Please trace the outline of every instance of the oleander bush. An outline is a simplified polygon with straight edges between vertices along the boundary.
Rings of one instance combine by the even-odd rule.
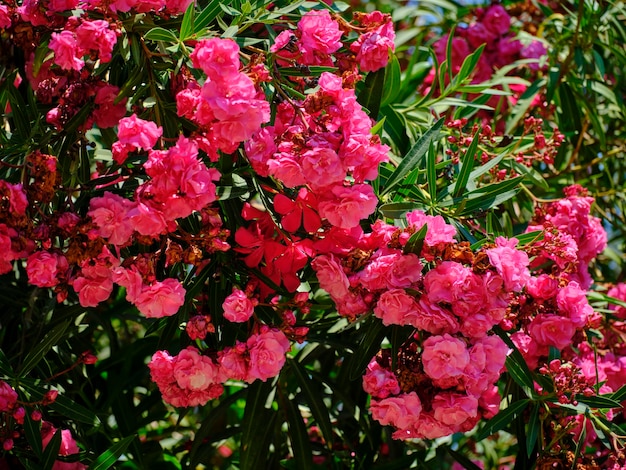
[[[287,0],[3,0],[0,4],[0,337],[0,469],[380,469],[626,469],[626,285],[624,281],[626,105],[626,5],[616,1],[504,0],[487,4],[465,4],[447,0],[350,2]]]

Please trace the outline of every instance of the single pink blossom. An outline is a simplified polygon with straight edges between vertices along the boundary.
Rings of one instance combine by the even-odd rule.
[[[265,328],[259,333],[249,337],[246,344],[249,352],[249,369],[246,381],[250,383],[257,379],[264,381],[277,375],[282,368],[286,360],[285,355],[291,346],[289,341],[285,335],[280,330]]]
[[[304,50],[310,53],[317,52],[327,54],[331,54],[337,51],[341,46],[340,40],[342,33],[337,22],[333,20],[327,10],[312,10],[303,15],[298,24],[298,29],[301,34],[300,41]]]
[[[47,251],[37,251],[28,257],[26,265],[26,270],[28,278],[30,284],[40,287],[53,287],[59,284],[60,279],[60,275],[64,276],[69,266],[65,257],[59,254]]]
[[[374,358],[369,364],[363,378],[363,388],[365,392],[371,395],[375,398],[386,398],[392,395],[398,395],[400,392],[400,388],[397,380],[395,376],[391,371],[384,368]]]
[[[413,324],[417,321],[416,319],[419,315],[419,307],[414,297],[407,294],[404,289],[393,289],[384,292],[380,297],[374,308],[374,315],[382,320],[384,325],[388,326],[392,324],[401,325]]]
[[[459,378],[463,375],[465,369],[469,363],[470,357],[467,347],[464,341],[449,334],[445,333],[444,335],[432,336],[426,339],[423,344],[422,360],[424,371],[427,375],[436,380],[454,379]]]
[[[224,317],[229,321],[239,323],[245,322],[250,319],[254,311],[254,302],[247,296],[245,292],[239,289],[233,289],[233,292],[228,296],[227,296],[222,305],[224,312]]]
[[[78,57],[79,49],[75,34],[72,31],[64,30],[59,33],[52,32],[52,37],[48,46],[54,53],[54,62],[62,68],[66,70],[73,70],[80,71],[84,65],[84,61]]]
[[[141,313],[149,318],[157,318],[174,315],[184,303],[186,291],[178,280],[172,278],[168,278],[162,281],[157,281],[149,286],[144,286],[141,292],[135,300],[135,304]]]

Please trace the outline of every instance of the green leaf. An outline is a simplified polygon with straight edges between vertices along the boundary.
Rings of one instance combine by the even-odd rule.
[[[379,207],[379,211],[387,218],[392,219],[399,219],[403,218],[406,213],[416,209],[420,209],[425,208],[423,204],[411,202],[396,202],[384,204]]]
[[[46,446],[42,456],[41,465],[41,470],[51,470],[56,461],[58,457],[62,439],[62,429],[57,429],[54,435],[51,439]]]
[[[36,456],[41,459],[43,455],[42,439],[41,432],[41,421],[34,421],[31,419],[30,412],[27,411],[25,416],[24,423],[24,433],[28,443]]]
[[[333,429],[329,415],[329,411],[324,402],[322,395],[319,391],[319,382],[311,378],[303,365],[296,360],[289,358],[288,362],[299,386],[306,404],[309,408],[328,446],[332,446],[334,439]]]
[[[431,201],[435,201],[437,198],[437,183],[436,162],[437,156],[432,140],[429,146],[428,155],[427,153],[426,171],[428,187],[429,196]]]
[[[605,395],[587,397],[582,395],[576,395],[576,400],[592,408],[609,409],[618,408],[622,408],[621,403],[613,399],[610,394]]]
[[[544,236],[544,231],[532,231],[524,234],[516,235],[515,237],[518,241],[518,247],[522,247],[535,242],[543,240]]]
[[[403,254],[413,253],[419,256],[421,255],[421,253],[428,227],[427,224],[424,224],[421,229],[413,234],[409,239],[404,247]]]
[[[335,67],[313,66],[308,66],[304,67],[288,67],[278,68],[279,74],[284,76],[301,77],[305,77],[318,76],[325,72],[329,72],[333,73],[339,70]]]
[[[461,210],[459,215],[464,215],[471,214],[479,210],[487,210],[497,206],[515,196],[520,189],[519,184],[524,177],[521,176],[504,181],[490,184],[473,191],[467,195],[467,201],[464,208]]]
[[[100,421],[94,412],[91,411],[83,406],[76,403],[65,395],[59,394],[53,404],[49,405],[49,408],[72,420],[91,425],[96,426],[100,424]]]
[[[559,115],[559,130],[566,135],[573,137],[573,134],[579,132],[582,127],[580,112],[579,110],[580,106],[577,102],[576,98],[570,86],[565,82],[561,82],[558,90],[561,112]]]
[[[33,345],[33,348],[26,357],[19,371],[21,376],[28,374],[41,360],[52,347],[58,344],[63,337],[70,323],[69,320],[55,326],[39,343],[40,344]]]
[[[178,41],[176,34],[171,31],[161,27],[155,27],[147,32],[144,36],[144,40],[157,41],[162,41],[170,43],[177,43]]]
[[[539,409],[541,405],[535,401],[532,405],[530,416],[528,422],[528,429],[526,435],[526,448],[528,457],[531,457],[536,444],[541,426],[541,421],[539,417]]]
[[[369,117],[375,120],[377,120],[381,104],[385,81],[386,68],[382,68],[375,72],[369,72],[365,80],[364,87],[358,95],[357,101],[369,111]]]
[[[475,70],[476,65],[480,58],[485,47],[485,44],[481,44],[473,53],[466,57],[457,75],[453,78],[453,82],[454,86],[458,86],[463,84]]]
[[[394,172],[389,178],[381,195],[388,193],[392,189],[412,170],[419,167],[421,162],[428,151],[432,143],[438,139],[440,131],[443,125],[444,119],[443,117],[428,130],[421,137],[409,151],[398,166]]]
[[[217,18],[223,14],[223,10],[221,9],[219,0],[212,0],[207,6],[195,19],[193,30],[194,34],[198,34]]]
[[[506,332],[495,326],[494,331],[507,345],[512,351],[507,357],[505,364],[507,371],[511,377],[525,392],[529,397],[533,395],[534,389],[534,382],[532,374],[524,358]]]
[[[112,467],[116,463],[118,459],[126,450],[130,444],[137,436],[128,436],[117,442],[99,456],[89,468],[89,470],[106,470]]]
[[[546,78],[541,78],[532,83],[524,92],[520,97],[513,108],[506,125],[505,135],[510,135],[517,126],[519,122],[523,119],[535,97],[546,84]]]
[[[530,402],[530,399],[522,399],[511,404],[488,421],[476,437],[476,441],[480,441],[490,436],[496,432],[505,428],[521,415],[522,411],[524,411]]]
[[[181,24],[180,33],[180,41],[182,42],[188,39],[192,36],[194,30],[195,10],[195,2],[191,2],[184,14]]]
[[[365,369],[371,360],[377,353],[380,349],[382,341],[386,334],[387,330],[378,318],[371,316],[368,322],[361,327],[365,329],[365,333],[357,349],[351,357],[349,365],[349,374],[350,380],[356,380],[361,377]]]
[[[621,387],[616,391],[610,394],[606,395],[604,395],[609,397],[613,400],[619,402],[626,400],[626,385],[624,385]]]
[[[15,374],[6,356],[2,350],[0,348],[0,373],[4,375],[5,377],[9,378],[13,378]]]
[[[265,407],[267,401],[274,388],[271,382],[262,382],[257,380],[248,387],[248,391],[242,426],[241,447],[241,453],[240,470],[255,470],[259,468],[264,468],[273,429],[273,423],[276,418],[276,414],[272,410]]]
[[[401,90],[401,68],[398,60],[395,54],[391,54],[391,58],[386,68],[385,82],[384,87],[381,106],[385,106],[394,103]]]
[[[463,157],[461,169],[454,187],[453,197],[458,197],[462,195],[466,188],[474,165],[476,152],[478,147],[479,137],[479,129],[474,135],[471,143]]]
[[[479,467],[475,464],[467,457],[459,452],[454,450],[450,447],[445,448],[449,454],[453,457],[455,461],[459,463],[467,470],[481,470],[481,467]]]
[[[312,451],[310,439],[308,435],[307,428],[303,420],[297,404],[294,400],[285,400],[290,441],[296,466],[300,470],[307,470],[311,469],[313,464],[312,457]]]

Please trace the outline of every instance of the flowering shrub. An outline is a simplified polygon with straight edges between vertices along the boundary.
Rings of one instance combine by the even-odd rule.
[[[27,0],[0,4],[0,39],[6,52],[0,60],[0,101],[4,110],[0,138],[0,295],[5,306],[0,334],[0,411],[2,415],[0,468],[300,468],[454,467],[454,461],[467,467],[529,468],[556,465],[620,468],[624,465],[621,405],[624,400],[623,284],[600,284],[620,279],[621,262],[605,263],[610,239],[622,240],[621,229],[608,226],[623,210],[596,211],[594,206],[611,207],[591,180],[580,179],[577,166],[611,172],[614,162],[597,155],[614,155],[620,144],[621,68],[608,66],[609,48],[580,42],[587,5],[580,6],[571,37],[563,34],[562,6],[493,4],[471,10],[455,31],[441,33],[424,22],[411,23],[425,11],[409,5],[375,5],[366,12],[333,2],[275,2]],[[574,89],[588,53],[601,65],[607,82]],[[600,96],[597,114],[588,109],[587,88]],[[443,12],[441,26],[462,10]],[[605,32],[607,17],[590,16]],[[542,32],[531,27],[539,19],[545,22]]]

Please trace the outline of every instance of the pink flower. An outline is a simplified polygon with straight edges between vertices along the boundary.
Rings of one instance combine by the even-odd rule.
[[[112,51],[117,41],[117,35],[115,31],[111,29],[109,23],[103,20],[94,20],[92,21],[84,21],[76,30],[76,38],[80,48],[85,51],[95,50],[98,51],[98,56],[101,62],[105,63],[110,61]]]
[[[185,330],[187,334],[191,340],[198,340],[196,339],[204,340],[208,332],[214,332],[215,330],[214,326],[211,323],[211,317],[207,315],[195,315],[189,319],[186,325]]]
[[[552,298],[556,296],[558,291],[558,283],[556,279],[546,274],[541,274],[536,277],[531,276],[527,282],[526,286],[528,293],[534,297],[534,298],[544,300]]]
[[[98,227],[98,234],[114,245],[123,245],[128,242],[133,232],[133,227],[128,217],[128,212],[133,206],[133,202],[113,193],[105,192],[102,197],[95,197],[90,200],[90,209],[87,213]]]
[[[218,352],[218,361],[222,369],[224,376],[230,379],[244,381],[248,378],[249,374],[247,356],[247,348],[246,343],[239,342],[233,347],[227,347]]]
[[[434,418],[456,431],[469,431],[474,427],[478,420],[478,400],[476,397],[464,395],[456,393],[440,393],[435,396],[432,403]]]
[[[370,405],[370,410],[372,417],[383,425],[391,425],[402,431],[412,429],[419,420],[422,410],[422,405],[418,396],[415,392],[411,392],[392,397],[385,398],[378,400],[372,399]]]
[[[386,398],[391,395],[398,395],[400,392],[400,388],[397,380],[395,376],[391,371],[384,368],[374,358],[369,364],[363,378],[363,388],[365,392],[376,398]]]
[[[415,231],[419,231],[424,225],[427,225],[427,233],[424,241],[426,246],[433,247],[437,247],[449,243],[454,243],[454,237],[456,234],[456,230],[453,226],[446,223],[441,215],[433,216],[426,215],[423,211],[416,210],[408,213],[406,215],[407,222],[414,227]]]
[[[118,126],[118,140],[121,144],[129,146],[135,149],[141,149],[145,150],[152,149],[162,134],[162,128],[157,126],[153,121],[146,121],[137,117],[138,116],[134,114],[129,117],[121,119]]]
[[[207,76],[212,79],[221,77],[226,78],[238,73],[240,65],[239,56],[239,46],[233,40],[229,39],[212,38],[199,41],[191,55],[192,62],[194,67],[202,69]]]
[[[514,238],[508,240],[503,237],[497,237],[495,241],[497,247],[487,250],[487,254],[491,263],[504,280],[506,289],[518,292],[524,287],[530,278],[530,273],[528,269],[529,259],[527,254],[514,248],[518,244],[518,240]]]
[[[11,412],[14,408],[17,402],[18,396],[16,392],[6,381],[0,380],[0,412]]]
[[[331,18],[328,10],[312,10],[303,15],[298,24],[298,30],[301,32],[300,41],[304,50],[310,53],[319,52],[326,54],[331,54],[337,51],[341,46],[340,39],[342,35],[338,23]]]
[[[81,306],[86,307],[96,307],[99,303],[108,299],[113,290],[113,283],[110,275],[108,276],[94,276],[78,277],[74,280],[72,285],[74,289],[79,295],[79,301]]]
[[[571,344],[573,336],[576,330],[575,325],[567,318],[562,317],[558,315],[546,314],[539,314],[532,321],[528,328],[530,336],[541,345],[553,346],[561,351]]]
[[[392,324],[401,325],[414,324],[419,314],[419,308],[417,303],[413,297],[407,294],[404,289],[393,289],[384,292],[380,297],[374,308],[374,315],[382,320],[384,325],[388,326]]]
[[[141,275],[135,266],[133,266],[129,269],[125,269],[121,267],[117,267],[112,270],[112,281],[125,288],[126,292],[126,296],[125,297],[129,302],[134,303],[141,292],[143,287],[143,280]]]
[[[560,311],[567,315],[575,327],[580,328],[584,327],[589,319],[593,317],[594,311],[588,302],[585,291],[581,289],[577,282],[573,281],[559,290],[557,296],[557,305]]]
[[[288,153],[281,152],[277,154],[271,159],[267,161],[268,173],[281,182],[287,187],[292,188],[306,184],[306,180],[303,174],[302,169],[297,157]]]
[[[127,98],[124,98],[116,104],[115,101],[119,92],[119,87],[109,84],[104,84],[98,88],[94,101],[94,109],[92,117],[97,126],[101,128],[108,128],[116,126],[126,113],[126,106]]]
[[[142,235],[155,237],[165,232],[167,228],[167,223],[162,212],[155,208],[147,205],[142,202],[138,202],[133,208],[128,211],[127,216],[129,222],[133,229]]]
[[[412,325],[421,330],[429,332],[436,335],[440,335],[444,333],[455,333],[459,331],[459,324],[457,318],[447,309],[429,301],[426,295],[419,300],[418,312]]]
[[[375,211],[378,201],[371,186],[364,184],[356,184],[350,187],[335,186],[329,191],[320,195],[319,209],[319,213],[322,218],[326,218],[331,224],[340,228],[349,229],[359,225],[360,220],[366,218]]]
[[[510,28],[510,17],[504,8],[498,4],[494,4],[489,7],[482,19],[482,23],[487,29],[489,31],[498,36],[506,34]]]
[[[260,333],[254,334],[248,338],[247,343],[249,354],[249,371],[246,380],[249,384],[257,379],[265,381],[278,375],[286,360],[285,355],[291,346],[289,341],[285,335],[281,331],[264,327]]]
[[[307,180],[311,188],[315,190],[325,187],[343,182],[346,176],[346,171],[343,167],[340,159],[336,152],[329,148],[314,148],[303,153],[301,163],[302,173]]]
[[[321,288],[328,292],[333,299],[337,301],[347,296],[349,292],[350,283],[337,257],[332,254],[327,255],[321,255],[316,257],[311,264],[317,275]]]
[[[452,261],[445,261],[429,272],[424,276],[424,287],[429,300],[433,303],[445,302],[451,304],[456,300],[456,293],[462,290],[462,286],[467,278],[472,274],[471,270],[459,263]]]
[[[66,70],[73,70],[80,71],[84,65],[84,61],[77,57],[79,53],[79,47],[74,33],[67,30],[65,30],[60,33],[52,33],[52,38],[48,47],[54,51],[54,62],[62,68]]]
[[[59,449],[59,455],[63,456],[67,456],[79,453],[79,449],[69,430],[63,429],[61,432],[61,445]],[[42,438],[42,447],[45,449],[57,431],[57,429],[49,423],[44,421],[42,424],[41,432]],[[52,467],[52,470],[83,470],[87,467],[79,462],[65,462],[57,460]]]
[[[178,280],[172,278],[168,278],[163,281],[157,281],[149,286],[144,286],[141,292],[135,300],[135,304],[141,313],[148,318],[157,318],[174,315],[184,303],[186,291]]]
[[[64,276],[69,266],[65,257],[59,254],[46,251],[37,251],[27,258],[26,269],[29,283],[39,287],[53,287],[59,284],[60,281],[59,276]]]
[[[247,296],[245,292],[239,289],[233,289],[233,292],[228,296],[226,298],[222,305],[224,312],[224,317],[229,321],[239,323],[245,322],[250,319],[254,311],[254,302]]]
[[[394,42],[395,34],[383,34],[377,31],[375,32],[369,32],[364,34],[354,43],[349,47],[352,51],[357,53],[357,59],[360,69],[364,72],[369,72],[379,70],[387,65],[389,58],[389,53],[395,51],[395,46]],[[382,28],[389,30],[393,33],[393,25],[389,23]]]
[[[422,360],[424,371],[427,375],[436,380],[456,379],[461,377],[470,360],[470,356],[466,346],[465,342],[446,333],[442,336],[432,336],[426,339],[423,344]]]
[[[8,28],[10,27],[12,22],[11,17],[11,15],[9,9],[7,5],[0,5],[0,28]]]
[[[303,225],[306,231],[310,233],[317,232],[321,225],[321,221],[319,216],[315,210],[317,207],[317,200],[314,194],[305,188],[300,188],[295,201],[293,201],[284,195],[279,193],[274,197],[274,207],[277,212],[282,215],[281,224],[286,231],[295,232]]]
[[[206,404],[210,400],[218,397],[224,392],[221,384],[226,378],[221,371],[221,367],[208,357],[201,355],[196,348],[189,346],[176,356],[172,357],[165,351],[157,351],[153,356],[148,366],[151,372],[152,379],[157,385],[163,396],[164,401],[174,406],[180,407],[199,406]]]

